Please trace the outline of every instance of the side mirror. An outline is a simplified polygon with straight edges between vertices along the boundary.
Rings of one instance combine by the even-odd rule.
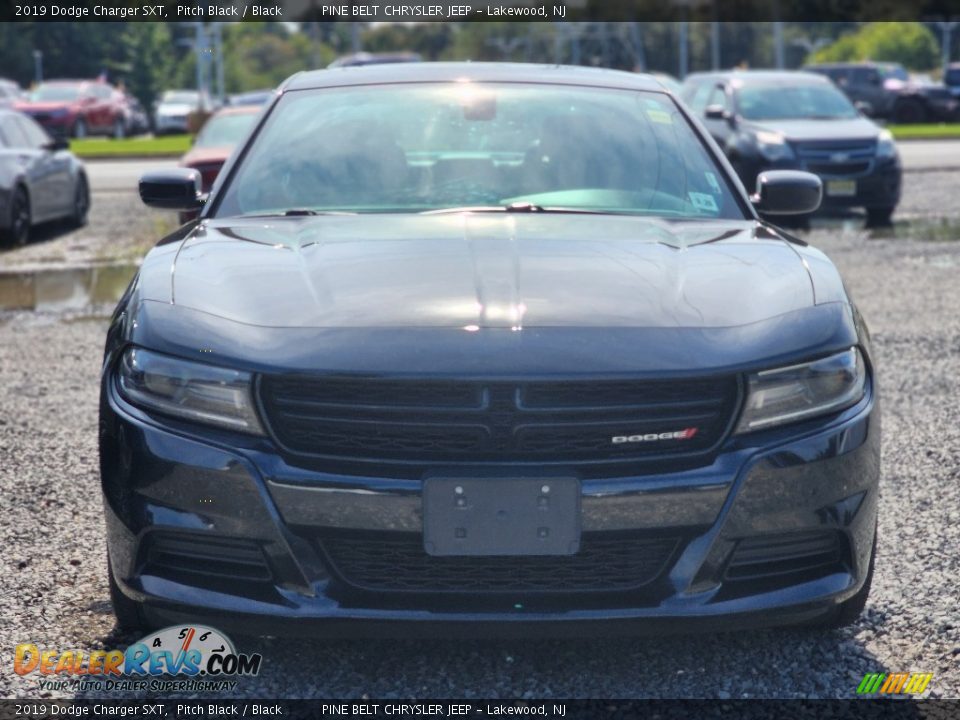
[[[93,104],[97,99],[93,96],[89,95],[85,95],[80,98],[80,103],[86,105]]]
[[[69,142],[66,138],[60,137],[53,138],[43,146],[47,151],[53,152],[65,150],[69,149]]]
[[[201,174],[196,169],[184,168],[173,168],[169,169],[147,172],[139,180],[139,193],[142,201],[147,205],[155,208],[188,211],[200,209],[205,201],[202,192]]]
[[[873,117],[873,107],[871,103],[864,101],[856,101],[854,104],[855,108],[863,115],[869,117]]]
[[[732,116],[722,105],[717,104],[707,105],[704,111],[705,117],[711,120],[730,120]]]
[[[768,215],[794,215],[812,213],[819,208],[822,198],[822,183],[819,177],[807,172],[791,170],[771,170],[760,173],[757,179],[756,193],[750,197],[758,212]]]

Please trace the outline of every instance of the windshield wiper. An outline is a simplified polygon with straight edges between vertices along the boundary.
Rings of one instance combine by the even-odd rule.
[[[543,206],[527,202],[517,202],[507,205],[485,206],[469,206],[445,208],[427,211],[420,213],[426,215],[451,214],[471,212],[478,213],[488,212],[566,214],[582,214],[601,215],[614,214],[605,211],[580,208]]]
[[[342,211],[320,211],[307,208],[289,208],[291,209],[259,213],[244,214],[242,217],[287,217],[310,216],[321,216],[354,215],[357,213]]]

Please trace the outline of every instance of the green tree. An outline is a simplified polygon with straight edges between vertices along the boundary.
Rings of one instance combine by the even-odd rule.
[[[927,70],[937,66],[939,59],[938,43],[932,32],[923,24],[915,22],[876,22],[867,24],[855,32],[844,36],[832,44],[814,53],[812,60],[816,62],[875,61],[897,62],[913,70]]]

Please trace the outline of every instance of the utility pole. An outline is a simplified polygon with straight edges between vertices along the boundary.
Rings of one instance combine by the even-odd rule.
[[[688,73],[688,20],[683,20],[678,23],[678,30],[679,34],[678,43],[679,50],[678,79],[682,82]]]
[[[951,57],[951,42],[953,29],[958,25],[958,21],[948,20],[936,21],[936,24],[940,30],[942,39],[941,43],[942,59],[942,75],[945,76]]]
[[[196,34],[195,41],[196,69],[196,84],[198,92],[202,93],[205,88],[204,78],[206,42],[204,23],[197,21],[195,25]]]
[[[773,22],[774,38],[775,60],[776,68],[782,70],[785,66],[785,59],[783,29],[783,24],[780,20]],[[776,3],[775,8],[779,9],[779,3]]]
[[[711,65],[713,70],[719,70],[721,66],[720,29],[720,22],[715,19],[711,23]],[[714,12],[716,13],[717,4],[714,0]]]
[[[33,50],[35,77],[35,83],[38,84],[42,82],[43,78],[43,70],[42,66],[43,58],[43,52],[40,50]]]
[[[214,45],[215,59],[216,81],[216,91],[218,104],[222,105],[225,100],[224,65],[224,60],[222,38],[222,23],[217,21],[214,25]]]

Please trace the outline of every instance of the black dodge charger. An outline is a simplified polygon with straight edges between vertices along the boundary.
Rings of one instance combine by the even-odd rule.
[[[833,264],[821,253],[758,218],[813,211],[822,199],[820,179],[799,171],[766,171],[749,197],[713,140],[654,78],[596,69],[470,63],[380,66],[308,72],[287,81],[205,197],[195,170],[149,173],[139,185],[145,203],[201,215],[156,245],[120,302],[109,330],[102,374],[100,441],[112,598],[120,625],[133,628],[190,620],[267,633],[465,632],[726,628],[782,623],[845,624],[855,620],[866,603],[873,567],[877,514],[880,426],[870,337]]]

